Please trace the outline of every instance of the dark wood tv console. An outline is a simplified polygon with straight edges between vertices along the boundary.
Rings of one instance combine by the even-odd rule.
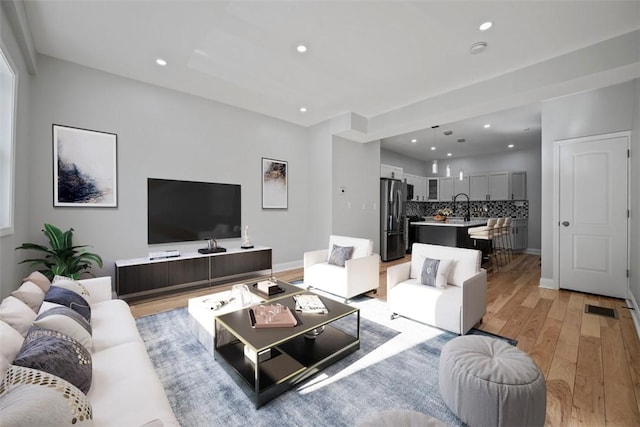
[[[136,299],[173,292],[186,288],[194,288],[221,285],[226,281],[247,276],[263,274],[272,274],[272,249],[268,247],[255,247],[250,249],[230,248],[225,252],[207,254],[193,253],[186,253],[174,258],[158,259],[141,258],[116,261],[116,294],[123,299]]]

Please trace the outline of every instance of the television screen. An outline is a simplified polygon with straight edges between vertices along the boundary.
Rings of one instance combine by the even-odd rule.
[[[213,239],[237,238],[241,236],[241,185],[172,180],[148,178],[148,244],[154,244]]]

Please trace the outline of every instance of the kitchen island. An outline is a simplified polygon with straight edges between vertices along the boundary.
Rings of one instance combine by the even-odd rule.
[[[449,219],[445,221],[438,221],[429,219],[410,223],[409,238],[410,245],[415,242],[433,244],[446,246],[486,250],[479,242],[477,247],[475,241],[468,236],[468,229],[472,227],[484,226],[487,222],[487,218],[471,218],[470,222],[461,219]]]

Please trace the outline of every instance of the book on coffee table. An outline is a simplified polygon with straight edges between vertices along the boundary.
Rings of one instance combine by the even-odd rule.
[[[292,327],[296,326],[297,321],[291,312],[288,307],[277,304],[270,305],[262,305],[253,307],[248,310],[252,328],[273,328]]]
[[[295,295],[292,297],[296,300],[295,310],[300,311],[304,313],[329,313],[327,308],[318,295],[308,294],[304,294],[302,295]]]

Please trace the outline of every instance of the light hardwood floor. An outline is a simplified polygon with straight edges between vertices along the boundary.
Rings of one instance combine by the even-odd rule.
[[[509,265],[495,271],[488,265],[488,301],[487,314],[478,328],[518,340],[518,347],[529,354],[541,368],[547,381],[547,426],[640,426],[640,343],[629,311],[621,300],[567,291],[556,291],[539,288],[540,268],[540,256],[517,254]],[[131,305],[132,314],[137,317],[185,306],[190,297],[211,293],[211,288]],[[386,270],[389,266],[410,260],[408,256],[403,259],[381,264],[379,291],[371,296],[386,300]],[[619,319],[612,319],[583,312],[585,304],[615,308]],[[303,278],[302,268],[276,274],[281,280],[290,281]]]

